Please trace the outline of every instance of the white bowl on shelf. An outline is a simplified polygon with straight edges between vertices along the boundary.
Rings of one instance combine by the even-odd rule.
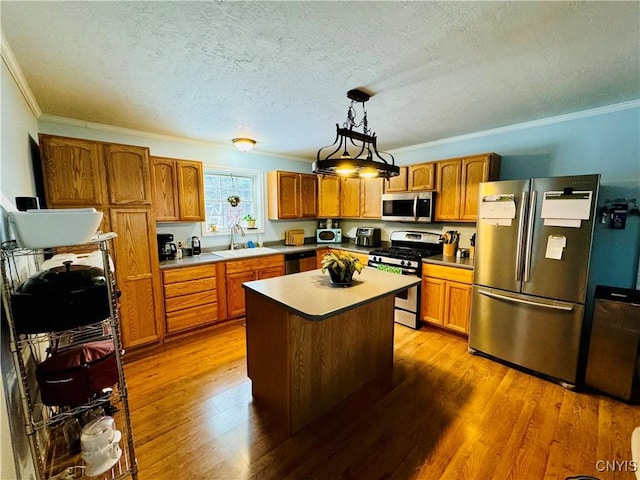
[[[103,217],[103,213],[90,208],[82,209],[50,209],[28,210],[24,212],[9,212],[8,216],[13,228],[19,246],[27,248],[43,248],[86,244],[94,237]]]

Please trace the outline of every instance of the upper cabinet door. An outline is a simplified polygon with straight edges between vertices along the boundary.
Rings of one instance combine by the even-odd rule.
[[[371,218],[380,219],[382,210],[382,199],[381,199],[383,187],[383,179],[379,178],[370,178],[366,179],[362,179],[361,184],[362,189],[361,202],[361,208],[360,213],[362,218]]]
[[[47,207],[73,206],[84,207],[101,207],[107,202],[103,185],[105,176],[101,145],[95,142],[77,139],[40,135],[41,157],[45,187]]]
[[[299,204],[300,206],[300,177],[298,173],[285,172],[279,171],[277,176],[278,180],[278,218],[283,219],[292,219],[299,218],[300,214]]]
[[[151,157],[151,166],[153,190],[154,197],[153,206],[156,221],[179,221],[178,192],[176,187],[177,183],[177,175],[176,160],[156,157]]]
[[[435,181],[435,162],[429,162],[431,163],[426,163],[414,165],[410,165],[408,169],[408,191],[424,191],[433,190],[436,188]]]
[[[408,167],[406,166],[400,166],[400,173],[398,176],[392,177],[385,183],[385,193],[402,192],[406,192],[408,187],[407,177]]]
[[[109,196],[109,203],[113,205],[150,205],[152,201],[152,194],[150,173],[149,154],[148,148],[113,144],[104,144],[104,156],[107,169],[107,173]]]
[[[317,215],[318,182],[316,174],[300,174],[300,188],[301,192],[300,205],[300,216],[307,218],[315,218]]]
[[[180,220],[185,221],[201,222],[205,221],[205,214],[203,176],[203,166],[202,162],[181,160],[177,162],[177,187],[179,199],[179,206]]]
[[[340,187],[340,208],[342,217],[360,217],[361,186],[361,182],[360,178],[343,178]]]
[[[455,160],[437,162],[437,195],[435,200],[436,212],[436,220],[440,221],[451,220],[459,220],[461,188],[461,161],[457,159]]]
[[[322,218],[340,218],[340,178],[335,176],[321,176],[318,180],[318,216]]]
[[[460,219],[468,221],[477,221],[478,217],[478,205],[479,183],[498,179],[498,173],[500,157],[494,154],[488,154],[464,158],[462,161],[462,185],[460,211]]]

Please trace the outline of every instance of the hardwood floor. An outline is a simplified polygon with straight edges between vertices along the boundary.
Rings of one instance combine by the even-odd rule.
[[[399,479],[562,479],[583,474],[602,479],[635,479],[629,444],[632,430],[640,424],[640,409],[598,394],[571,392],[560,386],[479,356],[468,354],[465,339],[423,327],[419,332],[396,324],[393,379],[374,381],[290,438],[252,399],[250,382],[246,375],[244,325],[237,322],[168,348],[155,356],[126,363],[126,372],[140,480],[196,479]]]

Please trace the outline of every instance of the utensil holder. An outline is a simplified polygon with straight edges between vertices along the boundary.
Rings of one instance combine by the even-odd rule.
[[[455,256],[458,247],[458,243],[456,242],[456,243],[443,244],[443,255],[446,256]]]

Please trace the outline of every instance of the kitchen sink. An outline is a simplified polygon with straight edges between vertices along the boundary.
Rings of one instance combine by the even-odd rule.
[[[254,248],[246,248],[230,250],[212,251],[211,253],[218,256],[225,258],[237,258],[253,256],[257,256],[269,254],[280,253],[278,250],[272,248],[264,247],[256,247]]]

